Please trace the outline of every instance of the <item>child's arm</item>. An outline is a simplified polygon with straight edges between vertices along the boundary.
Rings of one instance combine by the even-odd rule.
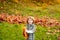
[[[32,27],[33,25],[33,29],[31,31],[34,33],[36,31],[36,27],[33,23]]]
[[[32,28],[33,26],[32,30],[27,30],[26,28],[26,32],[29,33],[34,33],[36,29],[35,25],[33,23]]]
[[[26,27],[26,31],[27,33],[31,33],[30,29],[29,31],[28,28],[29,25],[27,23]]]
[[[30,30],[26,30],[27,33],[32,33],[32,31]]]

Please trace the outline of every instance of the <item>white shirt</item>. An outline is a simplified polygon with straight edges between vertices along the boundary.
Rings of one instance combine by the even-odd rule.
[[[33,33],[33,31],[31,30],[26,30],[27,33]]]
[[[29,29],[26,29],[27,34],[28,33],[34,33],[36,28],[35,29],[35,25],[33,24],[31,25],[27,24],[27,28],[29,27],[31,28]],[[31,29],[32,28],[33,26],[33,29]]]

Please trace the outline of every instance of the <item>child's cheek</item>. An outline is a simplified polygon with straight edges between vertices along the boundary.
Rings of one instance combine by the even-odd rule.
[[[32,24],[32,22],[30,21],[27,23]]]
[[[32,22],[29,23],[32,24]]]

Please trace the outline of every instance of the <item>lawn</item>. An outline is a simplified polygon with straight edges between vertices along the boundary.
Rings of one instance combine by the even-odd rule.
[[[60,22],[60,4],[53,5],[49,5],[49,6],[44,8],[38,7],[29,7],[32,5],[28,6],[25,4],[22,5],[21,3],[17,3],[9,1],[3,1],[5,2],[0,2],[0,14],[3,13],[7,13],[11,15],[12,14],[16,14],[14,15],[19,14],[23,16],[31,16],[44,17],[44,16],[51,17],[58,19]],[[22,28],[26,26],[26,24],[11,24],[7,22],[0,22],[0,40],[25,40],[25,39],[22,33],[23,32]],[[37,25],[36,23],[36,29],[35,36],[35,40],[59,40],[57,39],[60,34],[59,30],[57,29],[60,29],[60,27],[59,26],[53,27],[49,28],[51,27],[44,27],[40,25]]]
[[[12,24],[5,22],[1,22],[0,25],[0,40],[25,40],[25,39],[22,32],[23,31],[22,28],[27,26],[25,25],[27,24]],[[48,28],[40,26],[41,25],[36,25],[35,40],[57,40],[57,38],[60,34],[59,32],[56,32],[54,31],[60,27],[55,27],[49,28],[48,26]],[[51,31],[52,32],[49,31],[50,29]]]

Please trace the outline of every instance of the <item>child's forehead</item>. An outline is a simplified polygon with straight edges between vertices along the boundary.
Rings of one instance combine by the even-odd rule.
[[[30,20],[34,20],[32,19],[27,19]]]

